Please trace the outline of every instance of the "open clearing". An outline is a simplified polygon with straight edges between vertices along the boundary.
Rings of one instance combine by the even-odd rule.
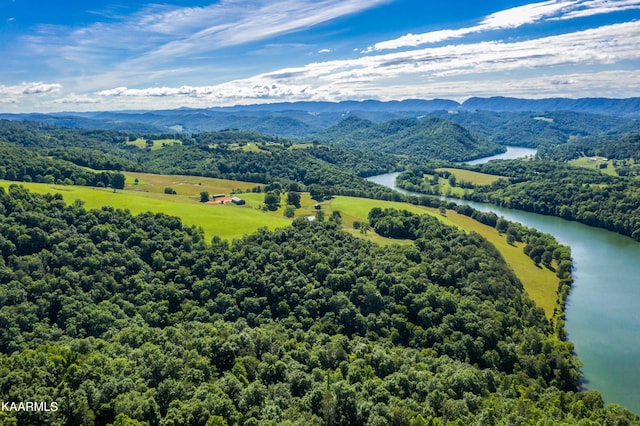
[[[618,176],[618,173],[616,171],[612,160],[602,157],[590,157],[582,156],[582,157],[569,161],[568,163],[573,166],[586,168],[593,169],[600,171],[601,173],[613,176]]]
[[[495,182],[501,179],[508,179],[503,176],[489,174],[466,170],[462,169],[450,168],[439,168],[435,171],[447,171],[455,176],[457,182],[463,181],[473,183],[473,184],[482,186],[485,185],[490,185]]]
[[[283,193],[280,207],[275,211],[266,213],[262,210],[264,194],[248,192],[236,195],[246,200],[246,205],[240,207],[230,203],[219,205],[209,205],[198,202],[200,191],[208,191],[211,195],[219,193],[229,194],[233,189],[254,187],[259,184],[190,176],[175,176],[128,173],[125,190],[114,191],[110,189],[52,184],[0,181],[0,186],[7,188],[12,184],[19,184],[36,193],[61,193],[66,203],[70,203],[77,199],[84,201],[86,208],[93,209],[107,205],[128,210],[135,215],[147,211],[181,217],[184,224],[202,227],[208,242],[214,235],[226,239],[235,239],[254,232],[261,227],[272,229],[287,226],[293,220],[284,217],[285,197]],[[508,245],[504,235],[500,235],[496,229],[482,224],[466,216],[447,209],[445,217],[436,209],[397,202],[339,196],[319,203],[327,221],[334,210],[340,212],[344,230],[356,236],[383,245],[393,244],[412,245],[412,240],[399,240],[382,237],[371,230],[364,234],[353,228],[353,221],[366,222],[369,211],[374,207],[404,209],[417,214],[429,214],[446,224],[464,229],[468,232],[475,231],[491,242],[499,251],[523,284],[524,288],[539,307],[543,308],[547,316],[551,317],[556,306],[558,280],[554,273],[547,269],[535,266],[531,259],[522,252],[522,244]],[[317,202],[311,199],[308,193],[301,193],[301,208],[296,209],[295,217],[315,216],[317,212],[314,206]],[[178,194],[172,195],[163,192],[166,186],[174,188]],[[139,181],[138,186],[133,183],[136,177]]]
[[[137,140],[127,142],[128,145],[132,145],[136,146],[141,149],[145,149],[148,147],[152,150],[156,150],[160,149],[166,145],[177,144],[182,144],[182,141],[175,139],[168,139],[152,140],[153,144],[150,146],[147,145],[146,140],[141,138],[135,139]]]
[[[158,192],[146,192],[126,190],[113,191],[111,189],[36,183],[19,183],[35,193],[61,193],[66,203],[70,203],[77,199],[84,201],[86,208],[97,209],[105,205],[109,205],[121,209],[128,209],[132,214],[137,214],[147,211],[181,217],[184,224],[202,227],[208,242],[214,235],[226,239],[235,239],[254,232],[261,227],[272,229],[288,225],[291,221],[283,216],[264,213],[253,206],[237,206],[233,204],[215,205],[206,205],[199,202],[199,198],[189,195],[171,195]],[[0,186],[7,187],[17,182],[0,181]]]
[[[125,172],[126,179],[125,184],[125,189],[133,191],[163,193],[165,188],[169,187],[175,190],[178,195],[183,195],[196,197],[199,202],[199,194],[204,191],[208,192],[210,195],[219,194],[229,194],[232,192],[246,192],[257,186],[263,187],[263,184],[249,182],[237,181],[196,176],[174,175],[164,175],[130,172]],[[138,179],[138,184],[135,183],[135,179]]]

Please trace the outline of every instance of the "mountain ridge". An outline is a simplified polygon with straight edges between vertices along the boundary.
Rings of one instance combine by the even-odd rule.
[[[311,101],[242,105],[194,109],[186,108],[164,110],[68,112],[44,113],[0,114],[0,119],[19,120],[29,120],[65,126],[89,129],[126,130],[152,133],[213,131],[234,128],[255,130],[283,137],[294,138],[313,136],[351,116],[355,116],[375,122],[382,122],[394,119],[416,118],[431,114],[446,113],[500,112],[511,113],[546,113],[563,111],[629,119],[640,119],[640,97],[619,99],[609,98],[557,98],[527,99],[496,96],[487,98],[473,97],[461,103],[445,99],[410,99],[399,101],[380,101],[376,100],[329,102]]]

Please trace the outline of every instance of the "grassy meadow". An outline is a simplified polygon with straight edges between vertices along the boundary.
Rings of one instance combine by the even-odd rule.
[[[246,205],[240,207],[230,203],[219,205],[207,205],[199,202],[201,191],[207,191],[211,195],[221,193],[229,194],[238,189],[245,191],[260,184],[192,176],[160,175],[127,172],[125,189],[115,191],[111,189],[53,184],[31,183],[19,183],[35,193],[61,193],[66,202],[70,203],[77,199],[82,200],[87,208],[93,209],[107,205],[128,210],[135,215],[147,211],[166,214],[180,217],[185,224],[201,227],[208,241],[214,236],[232,240],[254,232],[261,227],[272,229],[289,225],[292,220],[284,216],[286,197],[282,194],[280,207],[275,211],[263,211],[264,193],[245,192],[237,195],[246,200]],[[494,228],[482,224],[468,217],[449,210],[443,216],[437,209],[396,202],[340,196],[319,203],[327,220],[334,211],[340,211],[344,229],[353,235],[382,245],[395,244],[411,245],[412,240],[397,240],[383,237],[370,230],[365,234],[353,227],[355,221],[366,222],[369,211],[374,207],[404,209],[414,213],[432,215],[443,223],[479,233],[495,246],[519,278],[528,294],[550,317],[556,305],[556,292],[558,280],[554,273],[548,269],[535,266],[531,259],[523,253],[521,244],[510,245],[506,243],[506,238]],[[295,217],[315,216],[317,212],[314,201],[307,192],[301,195],[301,208],[296,209]],[[165,187],[172,187],[177,194],[164,194]],[[17,182],[0,181],[0,186],[6,187]]]
[[[173,139],[161,139],[157,140],[153,140],[153,145],[149,146],[150,150],[156,150],[161,149],[164,145],[178,144],[182,144],[181,140]],[[147,149],[146,139],[139,138],[135,140],[127,142],[127,144],[136,146],[141,149]]]
[[[601,157],[590,157],[582,156],[582,157],[569,161],[569,164],[573,166],[592,169],[598,170],[602,173],[613,176],[618,176],[618,173],[616,171],[612,160]]]
[[[235,239],[254,232],[261,227],[272,229],[288,225],[291,221],[283,216],[279,216],[262,212],[255,206],[237,206],[233,204],[215,205],[208,205],[199,202],[200,189],[196,193],[180,195],[180,193],[173,195],[163,193],[163,187],[159,187],[157,191],[144,191],[127,189],[114,191],[110,189],[52,184],[30,183],[19,183],[32,191],[38,193],[60,193],[66,202],[70,203],[77,199],[82,200],[86,208],[95,209],[107,205],[122,209],[128,209],[133,215],[148,211],[180,217],[185,224],[203,227],[206,239],[210,240],[213,236],[219,236],[225,239]],[[16,182],[0,181],[0,186],[6,187]],[[164,180],[163,184],[175,185],[179,186]],[[202,186],[215,189],[220,187]],[[231,186],[231,180],[226,185]]]
[[[439,168],[435,171],[447,171],[454,175],[457,181],[463,181],[473,183],[473,184],[482,186],[485,185],[489,185],[501,179],[505,179],[505,177],[501,176],[460,169],[452,168]]]
[[[126,179],[125,184],[125,189],[133,191],[155,193],[163,193],[165,188],[169,187],[175,190],[178,195],[195,197],[198,202],[200,193],[204,191],[209,192],[210,195],[222,193],[229,195],[231,192],[248,191],[257,186],[263,186],[262,184],[247,182],[194,176],[174,175],[162,175],[145,173],[129,172],[125,172]]]

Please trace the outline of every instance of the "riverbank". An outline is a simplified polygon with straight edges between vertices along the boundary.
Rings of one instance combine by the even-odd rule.
[[[640,398],[637,389],[640,378],[640,317],[637,313],[637,307],[640,303],[640,287],[637,281],[640,276],[640,244],[629,238],[612,232],[559,218],[503,208],[492,205],[455,199],[455,203],[468,205],[479,211],[488,212],[492,211],[510,221],[517,222],[554,236],[560,243],[571,247],[574,264],[573,276],[574,284],[565,309],[565,328],[578,356],[584,365],[582,369],[585,388],[599,390],[607,403],[619,403],[636,412],[640,412]],[[396,189],[395,178],[399,173],[391,173],[368,178],[374,182]]]

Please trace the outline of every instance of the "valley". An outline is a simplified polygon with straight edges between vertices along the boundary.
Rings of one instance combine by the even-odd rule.
[[[159,424],[173,418],[183,425],[197,412],[217,424],[267,424],[271,416],[292,424],[354,424],[383,418],[401,424],[472,422],[495,415],[510,422],[591,419],[640,421],[633,412],[636,401],[599,374],[619,374],[602,366],[626,354],[611,342],[608,357],[594,356],[589,339],[604,339],[590,320],[604,314],[593,309],[593,295],[582,304],[585,274],[598,281],[607,280],[585,266],[584,250],[584,233],[568,238],[563,230],[518,216],[522,194],[542,198],[553,180],[616,198],[620,232],[634,234],[636,135],[557,142],[541,141],[537,154],[516,160],[512,149],[445,119],[390,119],[377,123],[352,117],[312,136],[292,140],[248,130],[152,135],[103,130],[82,130],[25,122],[0,122],[0,147],[6,160],[0,168],[2,209],[0,317],[5,321],[0,366],[8,373],[0,387],[25,393],[48,392],[66,409],[53,417],[38,413],[1,416],[2,421],[67,423],[80,416],[104,425],[133,421]],[[592,170],[568,157],[570,144],[583,147],[586,156],[590,145],[606,147],[612,165]],[[564,211],[548,209],[550,223],[570,211],[589,211],[596,220],[602,211],[567,199]],[[603,310],[626,305],[608,294],[633,298],[628,285],[599,296]],[[439,196],[398,192],[385,176],[403,185]],[[609,322],[633,342],[633,323]],[[513,159],[490,162],[472,160],[499,152]],[[547,120],[533,119],[535,126],[557,126],[564,122],[556,116]],[[27,384],[24,378],[54,370],[53,377]],[[361,411],[374,402],[387,415]],[[500,204],[497,214],[474,199]],[[62,383],[71,396],[65,396],[50,383]],[[113,381],[124,383],[121,391],[110,392]],[[584,118],[563,113],[572,124]],[[158,364],[137,363],[136,359],[160,360]],[[524,117],[508,115],[518,127]],[[527,407],[527,415],[517,414],[516,406]],[[120,370],[137,382],[129,386]],[[557,200],[540,198],[559,209]],[[146,408],[136,412],[127,401]],[[594,245],[608,248],[594,236]]]

